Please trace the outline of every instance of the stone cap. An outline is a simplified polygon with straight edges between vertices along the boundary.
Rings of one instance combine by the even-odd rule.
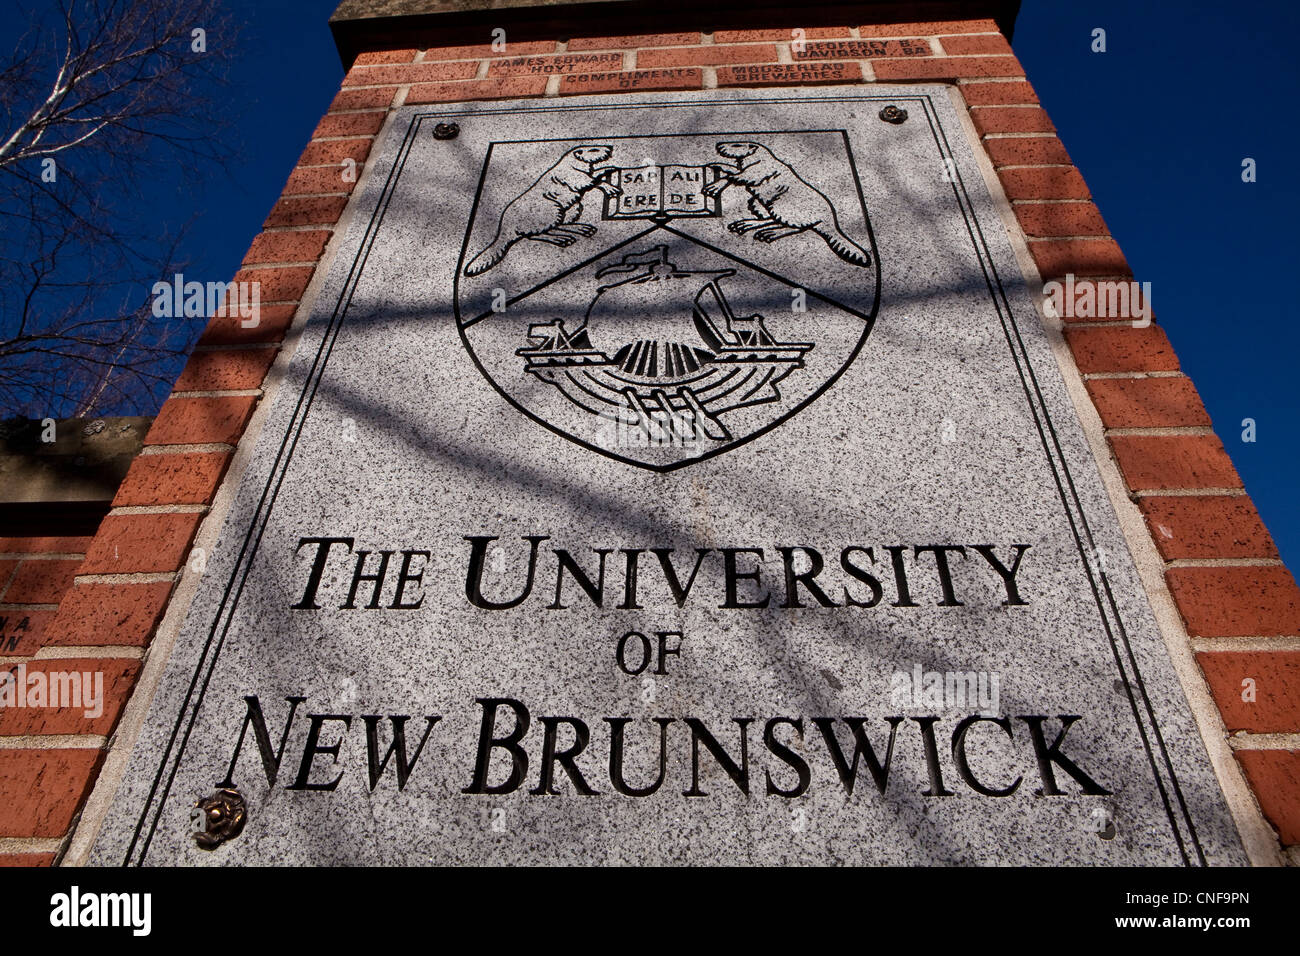
[[[870,0],[822,0],[795,8],[786,0],[712,0],[706,5],[693,0],[440,0],[341,0],[329,22],[344,69],[348,69],[360,52],[373,49],[486,43],[486,30],[504,26],[515,39],[580,36],[609,36],[733,28],[785,27],[794,22],[807,26],[993,18],[1007,39],[1011,39],[1021,0],[958,0],[906,3]]]

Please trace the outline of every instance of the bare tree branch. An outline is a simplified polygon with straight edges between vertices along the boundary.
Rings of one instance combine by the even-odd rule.
[[[214,100],[226,58],[205,45],[219,39],[229,50],[234,34],[215,0],[62,0],[54,6],[26,12],[31,26],[0,65],[0,413],[61,417],[110,409],[127,414],[153,411],[199,330],[195,318],[156,319],[151,309],[152,284],[184,269],[177,248],[189,225],[176,229],[140,220],[133,199],[152,173],[163,169],[169,176],[223,168],[230,154],[225,105]]]

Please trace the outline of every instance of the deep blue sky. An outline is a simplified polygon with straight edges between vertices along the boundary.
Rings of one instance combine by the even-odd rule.
[[[1288,0],[1247,4],[1215,2],[1138,3],[1109,0],[1069,3],[1024,0],[1013,46],[1138,280],[1151,281],[1155,315],[1173,342],[1185,372],[1198,387],[1216,428],[1289,566],[1300,562],[1300,521],[1296,509],[1300,406],[1296,388],[1300,339],[1291,283],[1296,273],[1300,190],[1291,160],[1300,148],[1294,116],[1300,84],[1293,39],[1300,34],[1300,5]],[[1240,164],[1246,156],[1257,161],[1257,182],[1242,183]],[[1106,29],[1107,53],[1090,52],[1092,29]],[[1256,442],[1242,442],[1242,420],[1256,420]]]
[[[1300,442],[1300,403],[1296,390],[1298,345],[1292,283],[1296,270],[1297,170],[1288,164],[1300,153],[1294,115],[1300,84],[1293,45],[1300,34],[1300,13],[1290,0],[1247,5],[1218,2],[1136,3],[1119,0],[1025,0],[1015,34],[1015,50],[1139,280],[1151,281],[1157,318],[1173,341],[1186,372],[1198,386],[1220,436],[1289,564],[1300,560],[1295,449]],[[222,280],[232,275],[343,75],[326,23],[336,1],[288,2],[233,3],[233,19],[247,24],[233,51],[228,96],[243,145],[228,177],[213,177],[205,187],[141,197],[164,218],[202,211],[187,250],[195,276]],[[1257,160],[1258,182],[1246,185],[1239,177],[1244,156]],[[1091,53],[1092,30],[1106,29],[1107,53]],[[1245,417],[1258,424],[1255,444],[1240,440]],[[208,37],[210,51],[221,50],[220,38]]]

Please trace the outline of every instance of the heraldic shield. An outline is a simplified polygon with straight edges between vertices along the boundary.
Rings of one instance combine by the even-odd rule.
[[[863,350],[879,300],[879,262],[859,175],[846,138],[840,131],[768,131],[493,143],[487,151],[455,278],[456,315],[463,342],[478,368],[505,399],[539,424],[590,450],[636,466],[666,472],[728,451],[778,427],[825,393]]]

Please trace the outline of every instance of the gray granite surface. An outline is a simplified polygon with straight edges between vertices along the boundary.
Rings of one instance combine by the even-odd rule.
[[[1245,857],[1022,277],[955,113],[940,87],[855,88],[579,98],[403,110],[376,154],[347,237],[305,329],[93,854],[100,864],[665,863],[1233,864]],[[212,851],[197,847],[191,807],[225,782],[248,801],[244,832]],[[359,550],[368,574],[391,552],[375,609],[367,579],[348,601]],[[408,763],[387,754],[396,716]],[[908,110],[903,124],[881,121],[889,104]],[[855,729],[870,746],[851,769]],[[458,136],[436,138],[435,124],[455,122]],[[260,743],[249,698],[266,721]]]

